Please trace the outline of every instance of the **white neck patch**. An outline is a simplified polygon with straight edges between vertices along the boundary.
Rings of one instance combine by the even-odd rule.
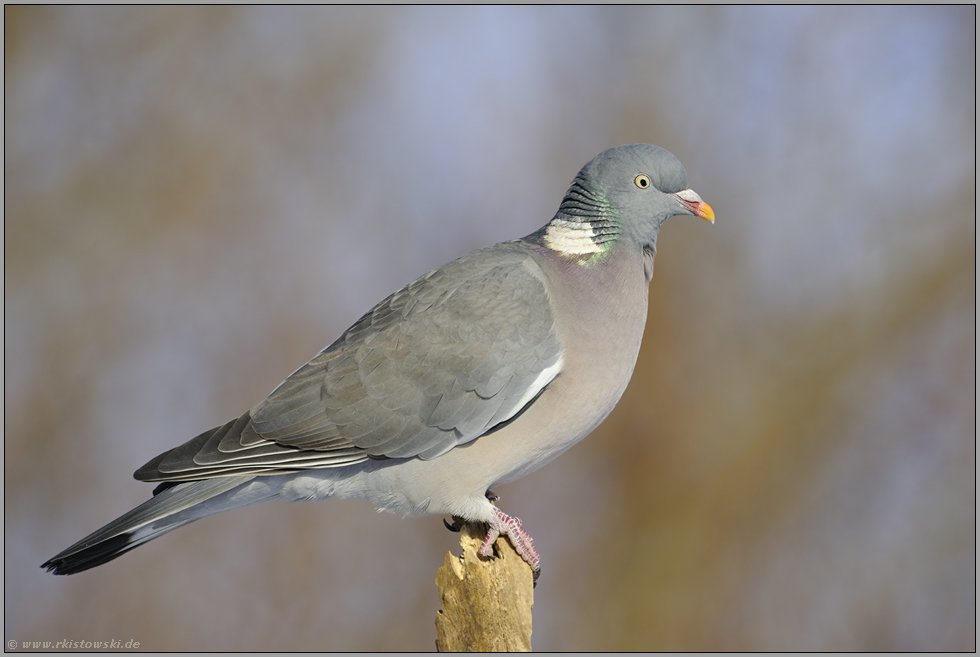
[[[546,246],[556,252],[568,255],[579,255],[600,253],[603,249],[593,239],[595,232],[589,222],[571,222],[555,218],[548,224],[543,238]]]

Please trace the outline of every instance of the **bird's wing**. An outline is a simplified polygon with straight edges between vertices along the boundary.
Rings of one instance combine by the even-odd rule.
[[[150,462],[135,474],[138,479],[176,481],[234,474],[268,474],[344,465],[372,458],[434,458],[508,420],[530,403],[561,370],[562,352],[541,270],[522,244],[506,243],[465,256],[420,278],[385,299],[350,328],[337,341],[287,378],[270,396],[236,421],[208,432]]]

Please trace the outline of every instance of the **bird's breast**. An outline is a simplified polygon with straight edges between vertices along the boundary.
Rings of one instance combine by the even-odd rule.
[[[547,463],[587,435],[607,417],[623,394],[634,369],[646,321],[648,289],[641,250],[634,253],[615,253],[586,269],[574,264],[567,267],[545,263],[541,268],[554,316],[555,328],[563,348],[561,371],[538,398],[514,422],[477,440],[473,448],[486,449],[504,448],[508,457],[498,460],[493,485],[520,478]]]

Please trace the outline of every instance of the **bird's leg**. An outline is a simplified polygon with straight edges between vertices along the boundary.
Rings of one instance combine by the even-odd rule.
[[[492,518],[488,522],[488,532],[479,550],[479,554],[488,558],[493,556],[493,544],[500,535],[505,535],[511,543],[515,550],[532,568],[534,581],[540,574],[540,558],[534,546],[533,540],[526,530],[522,529],[522,523],[518,518],[509,516],[494,506]]]

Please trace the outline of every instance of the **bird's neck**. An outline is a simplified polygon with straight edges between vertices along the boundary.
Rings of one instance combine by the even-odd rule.
[[[602,187],[579,176],[575,179],[565,195],[555,216],[541,231],[542,244],[555,253],[567,257],[590,259],[607,252],[612,248],[622,232],[622,228],[618,212],[608,201],[605,191]]]
[[[621,227],[616,217],[610,215],[587,218],[580,216],[569,215],[559,211],[555,216],[540,232],[542,244],[559,255],[570,257],[591,257],[598,256],[611,250],[622,233]]]
[[[603,267],[611,261],[620,259],[624,251],[632,253],[633,249],[628,246],[628,240],[616,230],[605,229],[602,225],[595,225],[591,222],[571,221],[559,214],[541,229],[521,240],[531,244],[538,253],[562,267],[590,270]]]

